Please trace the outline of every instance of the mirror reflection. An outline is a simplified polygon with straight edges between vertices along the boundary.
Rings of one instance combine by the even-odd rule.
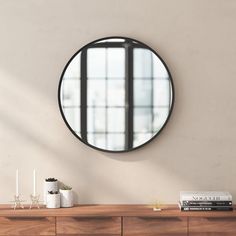
[[[138,147],[149,141],[157,134],[158,134],[167,121],[173,105],[173,86],[170,74],[160,58],[155,52],[145,45],[132,39],[124,38],[109,38],[104,40],[100,40],[87,45],[78,52],[69,62],[65,68],[61,78],[59,89],[59,101],[62,114],[65,121],[73,133],[85,143],[94,147],[107,151],[128,151]]]

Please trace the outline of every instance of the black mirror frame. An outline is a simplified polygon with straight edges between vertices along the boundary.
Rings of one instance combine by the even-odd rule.
[[[136,150],[140,148],[154,140],[162,131],[168,122],[172,113],[174,107],[175,99],[175,92],[173,80],[170,72],[169,69],[163,59],[159,56],[157,52],[144,43],[138,40],[132,38],[119,36],[109,36],[111,37],[106,37],[98,39],[95,40],[87,44],[78,50],[69,60],[65,66],[60,77],[60,79],[58,89],[58,103],[60,112],[63,119],[65,123],[74,136],[87,146],[99,151],[111,153],[124,153]],[[143,45],[152,52],[158,57],[165,67],[168,73],[171,84],[172,92],[172,101],[168,116],[165,122],[162,126],[160,130],[150,139],[146,142],[138,146],[128,150],[115,151],[103,149],[97,147],[85,142],[76,134],[67,121],[64,115],[63,110],[61,105],[60,96],[61,86],[64,75],[67,68],[71,62],[80,52],[91,44],[97,43],[97,42],[102,40],[115,39],[113,38],[129,40],[135,41]]]

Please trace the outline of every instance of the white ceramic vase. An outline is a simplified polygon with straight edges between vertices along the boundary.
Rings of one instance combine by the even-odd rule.
[[[64,190],[60,189],[59,192],[60,190],[60,201],[61,207],[73,207],[74,203],[73,205],[73,191],[71,190]]]
[[[56,194],[47,194],[47,198],[46,207],[49,208],[60,208],[60,193]]]
[[[49,191],[53,191],[54,192],[58,191],[58,181],[51,181],[53,182],[47,181],[45,179],[44,186],[44,204],[47,204],[47,196]]]

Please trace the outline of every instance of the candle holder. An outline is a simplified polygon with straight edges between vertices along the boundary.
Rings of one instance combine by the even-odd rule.
[[[30,196],[31,200],[30,209],[35,208],[33,207],[40,209],[40,204],[39,206],[40,200],[39,202],[40,195],[33,195],[31,194]]]
[[[21,203],[26,201],[22,200],[21,201],[19,194],[18,196],[14,195],[14,200],[10,202],[14,202],[13,203],[12,209],[13,207],[15,211],[17,208],[22,209],[24,209],[24,205]]]
[[[153,207],[153,211],[162,211],[162,206],[161,202],[157,201]]]

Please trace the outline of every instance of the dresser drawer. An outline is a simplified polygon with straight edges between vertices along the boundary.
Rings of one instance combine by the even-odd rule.
[[[0,235],[36,235],[34,236],[41,235],[55,235],[55,217],[0,217]]]
[[[123,235],[126,236],[187,236],[187,218],[175,217],[124,217],[123,231]]]
[[[210,217],[212,218],[204,217],[199,218],[195,217],[190,217],[189,220],[189,236],[235,236],[236,234],[236,217]]]
[[[76,236],[83,235],[91,235],[89,236],[95,235],[120,236],[121,234],[121,217],[57,217],[57,234],[65,236],[66,235],[78,235]]]

